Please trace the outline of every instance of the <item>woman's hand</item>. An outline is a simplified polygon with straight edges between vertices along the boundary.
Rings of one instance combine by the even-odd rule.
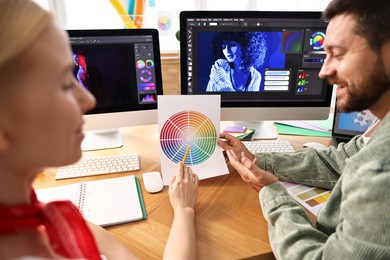
[[[170,199],[171,204],[174,210],[179,209],[189,208],[194,209],[198,193],[198,188],[199,180],[197,175],[192,172],[191,168],[187,167],[181,162],[179,162],[177,168],[177,172],[176,176],[174,176],[169,185],[169,191],[168,191]]]
[[[198,193],[198,188],[199,180],[197,175],[192,172],[191,168],[187,167],[181,162],[179,162],[177,168],[177,174],[172,179],[169,185],[169,198],[174,211],[174,218],[171,230],[164,252],[163,259],[189,259],[187,260],[197,259],[197,250],[195,230],[195,211],[194,209]]]
[[[226,152],[229,159],[231,165],[240,175],[242,179],[258,192],[265,186],[275,182],[280,181],[274,175],[266,171],[261,169],[256,166],[256,159],[250,159],[246,156],[244,152],[238,157],[236,155],[233,150],[227,150]]]

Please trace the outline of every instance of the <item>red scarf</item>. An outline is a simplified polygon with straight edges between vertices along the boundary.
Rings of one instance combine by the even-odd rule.
[[[8,206],[0,204],[0,235],[16,233],[29,229],[33,229],[41,225],[45,226],[52,248],[59,254],[65,257],[72,258],[82,258],[94,260],[100,260],[101,258],[93,236],[83,218],[76,207],[69,201],[58,201],[45,204],[38,201],[35,193],[33,190],[31,195],[32,203],[27,205],[20,205]]]

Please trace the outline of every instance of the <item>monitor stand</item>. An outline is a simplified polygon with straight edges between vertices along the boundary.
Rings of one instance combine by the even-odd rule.
[[[269,127],[266,122],[258,121],[252,121],[254,122],[248,121],[222,121],[221,124],[221,133],[225,127],[234,125],[239,126],[244,126],[248,128],[246,129],[255,129],[254,138],[255,139],[264,139],[268,140],[273,139],[277,139],[278,135],[278,134]]]
[[[86,151],[97,150],[105,149],[118,148],[123,146],[123,142],[120,133],[119,134],[119,129],[103,129],[105,130],[86,131],[85,135],[86,134],[81,146],[82,151]]]

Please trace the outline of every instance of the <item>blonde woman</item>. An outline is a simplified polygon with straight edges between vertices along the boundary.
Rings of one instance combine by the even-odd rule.
[[[85,222],[75,207],[69,202],[56,202],[45,205],[38,201],[32,188],[32,183],[37,174],[46,167],[60,166],[76,162],[81,156],[80,144],[84,136],[82,129],[83,122],[82,115],[95,106],[95,98],[77,82],[72,73],[73,67],[72,53],[65,33],[55,23],[51,15],[29,0],[0,0],[0,191],[0,259],[73,259],[132,259],[137,258],[123,246],[112,236],[102,228]],[[197,195],[198,179],[189,168],[179,164],[176,178],[171,184],[169,194],[175,217],[165,253],[165,257],[189,259],[196,256],[194,221],[194,208]]]

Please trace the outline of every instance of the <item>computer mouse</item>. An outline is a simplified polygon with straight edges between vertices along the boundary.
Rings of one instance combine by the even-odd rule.
[[[160,173],[156,171],[152,172],[146,172],[142,174],[144,186],[147,192],[152,193],[156,193],[162,190],[163,188],[163,183],[162,178]]]
[[[313,147],[315,149],[320,150],[324,150],[328,148],[326,145],[320,143],[314,142],[307,142],[303,144],[304,149],[305,148],[309,147]]]

